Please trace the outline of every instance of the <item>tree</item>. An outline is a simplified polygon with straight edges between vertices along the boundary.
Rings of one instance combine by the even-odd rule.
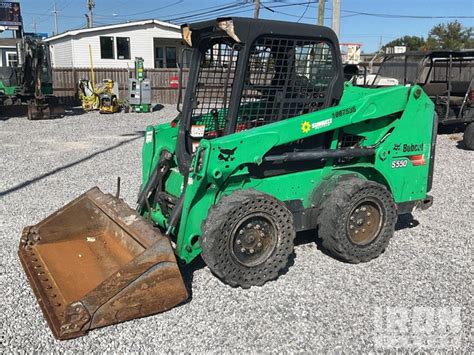
[[[382,49],[384,49],[388,47],[401,46],[406,46],[408,51],[410,51],[419,50],[425,46],[426,42],[423,37],[405,35],[405,36],[396,39],[389,42],[382,47]]]
[[[439,24],[435,26],[430,30],[426,43],[426,49],[430,50],[437,49],[447,49],[456,50],[470,48],[474,48],[473,27],[463,27],[461,23],[456,20],[456,21],[445,24]]]

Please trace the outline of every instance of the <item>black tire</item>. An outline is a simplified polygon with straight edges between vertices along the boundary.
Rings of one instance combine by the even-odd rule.
[[[294,247],[295,229],[293,223],[293,216],[284,203],[266,194],[253,190],[238,190],[227,196],[221,198],[217,204],[210,209],[207,219],[203,222],[200,242],[202,249],[202,258],[214,274],[227,284],[236,287],[248,288],[252,286],[260,286],[269,281],[277,278],[282,270],[286,268]]]
[[[383,185],[370,181],[353,178],[339,182],[326,200],[322,202],[321,212],[318,218],[319,235],[323,247],[338,258],[351,263],[368,262],[383,253],[394,233],[397,216],[397,210],[391,194]]]
[[[472,122],[468,124],[464,132],[463,139],[463,143],[466,149],[470,150],[474,150],[474,122]]]

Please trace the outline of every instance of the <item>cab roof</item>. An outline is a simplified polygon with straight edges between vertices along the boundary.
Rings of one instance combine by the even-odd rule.
[[[197,40],[197,35],[215,31],[224,31],[217,25],[221,22],[230,20],[233,26],[233,30],[242,43],[252,42],[261,35],[267,35],[286,36],[290,38],[302,38],[300,37],[314,38],[326,40],[334,44],[335,47],[338,47],[338,40],[336,34],[331,28],[323,26],[298,23],[281,21],[249,18],[237,17],[227,17],[206,21],[181,25],[182,29],[186,27],[193,32],[192,37]]]

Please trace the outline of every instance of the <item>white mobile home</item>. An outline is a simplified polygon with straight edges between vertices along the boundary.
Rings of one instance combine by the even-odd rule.
[[[180,27],[171,23],[155,20],[144,20],[104,26],[68,31],[46,39],[50,45],[53,68],[79,68],[90,67],[89,45],[92,51],[92,57],[94,68],[134,68],[134,57],[143,57],[145,68],[177,68],[181,51],[184,46],[181,39]]]
[[[17,66],[17,43],[21,40],[14,38],[0,38],[0,67],[13,67]]]

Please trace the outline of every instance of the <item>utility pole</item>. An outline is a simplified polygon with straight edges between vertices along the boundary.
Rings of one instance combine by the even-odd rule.
[[[53,34],[58,34],[58,16],[57,18],[58,12],[56,2],[56,0],[54,0],[54,8],[52,12],[54,16],[55,26],[55,33]]]
[[[325,5],[325,1],[327,0],[319,0],[318,3],[318,25],[324,25],[324,19]]]
[[[254,18],[259,18],[260,4],[260,0],[255,0],[255,7],[254,14]]]
[[[33,32],[36,33],[37,33],[37,26],[36,17],[33,17],[33,24],[32,22],[33,28]]]
[[[95,7],[95,3],[94,0],[87,0],[87,2],[88,14],[86,15],[87,21],[87,26],[88,28],[92,28],[93,26],[93,8]]]
[[[340,1],[342,0],[333,0],[332,3],[332,28],[338,37],[339,37],[340,33]]]

